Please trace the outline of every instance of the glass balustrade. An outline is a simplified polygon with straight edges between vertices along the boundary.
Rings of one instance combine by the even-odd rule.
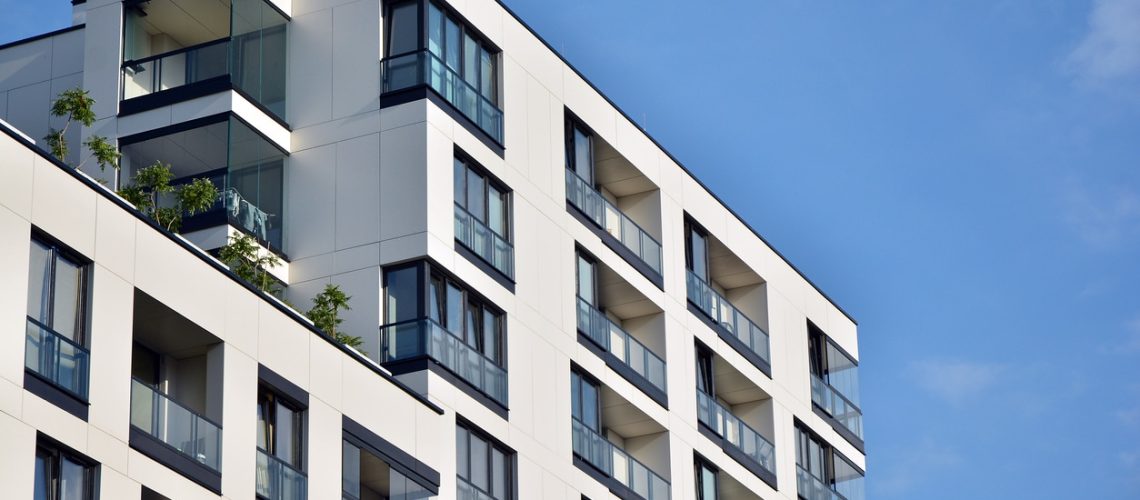
[[[457,500],[497,500],[477,488],[465,479],[457,476]]]
[[[89,362],[90,356],[89,351],[77,343],[53,331],[28,316],[26,328],[25,357],[25,367],[59,387],[83,400],[87,400],[88,390]]]
[[[229,37],[202,44],[140,59],[124,62],[122,68],[123,81],[122,92],[122,99],[131,99],[229,74]]]
[[[387,93],[423,85],[429,86],[498,143],[503,144],[503,112],[494,104],[481,94],[436,56],[428,51],[420,51],[386,59],[381,62],[383,81],[383,92]]]
[[[769,344],[769,337],[767,333],[737,309],[730,302],[692,272],[687,271],[687,280],[688,300],[692,303],[719,325],[730,333],[766,362],[770,363]]]
[[[588,338],[600,347],[608,351],[652,385],[662,391],[666,391],[665,361],[659,357],[586,301],[579,296],[577,317],[578,329],[584,332]]]
[[[629,250],[659,275],[662,274],[662,254],[661,245],[637,224],[606,199],[592,186],[571,170],[565,169],[567,200],[598,225],[621,242]]]
[[[259,497],[271,500],[305,500],[307,496],[307,476],[279,458],[269,454],[258,447],[256,454],[256,493]]]
[[[722,406],[711,396],[698,389],[697,394],[697,404],[699,421],[711,429],[734,447],[738,449],[767,470],[775,474],[774,448],[773,444]]]
[[[665,500],[670,498],[670,488],[669,483],[651,470],[578,420],[572,418],[573,448],[575,454],[609,476],[615,479],[641,497],[647,500]]]
[[[455,229],[456,239],[466,247],[508,277],[513,278],[513,245],[500,235],[491,230],[488,226],[476,218],[459,205],[455,205]]]
[[[139,380],[132,378],[130,420],[131,425],[164,443],[189,458],[217,472],[221,471],[221,446],[222,432],[221,427]]]
[[[813,402],[827,412],[833,418],[859,438],[862,439],[862,417],[861,410],[836,389],[817,376],[812,375],[811,385]]]
[[[848,500],[844,496],[835,491],[818,478],[814,476],[802,467],[797,464],[797,490],[799,497],[808,500]]]
[[[491,360],[431,319],[420,319],[381,327],[382,363],[407,359],[419,356],[428,356],[484,393],[500,403],[507,405],[507,372]]]

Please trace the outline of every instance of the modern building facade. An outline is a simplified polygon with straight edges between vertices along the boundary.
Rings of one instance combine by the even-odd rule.
[[[861,499],[865,460],[859,395],[857,324],[512,13],[495,0],[74,0],[74,26],[0,48],[0,302],[0,475],[8,498],[527,499]],[[171,165],[177,183],[208,177],[222,193],[213,209],[186,218],[179,236],[163,230],[113,192],[158,160]],[[54,95],[78,86],[96,98],[96,123],[67,130],[73,146],[97,134],[111,138],[123,154],[120,172],[84,165],[80,172],[44,153],[41,138],[63,122],[47,113]],[[270,270],[284,292],[272,296],[242,281],[211,255],[235,234],[248,234],[283,263]],[[298,313],[330,282],[352,296],[341,330],[364,340],[358,350],[340,345]],[[66,163],[82,163],[87,152],[74,146]]]

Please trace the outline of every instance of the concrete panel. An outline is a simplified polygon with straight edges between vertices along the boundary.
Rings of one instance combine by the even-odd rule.
[[[0,185],[0,206],[6,207],[17,215],[25,219],[31,219],[33,184],[33,167],[36,155],[6,135],[0,135],[0,168],[3,168],[5,180]]]
[[[380,237],[380,211],[381,199],[375,195],[381,189],[380,138],[379,133],[361,137],[336,144],[335,198],[336,230],[336,249],[340,250],[378,241]]]
[[[27,221],[17,216],[7,209],[0,208],[0,234],[11,235],[11,237],[0,238],[0,305],[0,330],[8,332],[26,332],[26,323],[29,255],[30,251],[30,226]],[[0,376],[19,387],[23,386],[25,335],[0,335]]]
[[[288,70],[289,76],[288,92],[290,123],[297,129],[330,120],[332,116],[333,86],[333,10],[321,10],[294,17],[290,23],[290,36]],[[378,86],[375,93],[379,93]]]
[[[380,69],[380,23],[376,22],[380,14],[380,3],[373,0],[361,0],[333,8],[332,72],[333,118],[340,118],[379,109]]]
[[[400,213],[401,217],[395,217],[382,221],[380,240],[384,240],[426,231],[427,197],[426,166],[425,162],[426,138],[424,130],[413,127],[405,127],[386,131],[381,133],[381,146],[380,207],[381,213]]]
[[[32,223],[88,258],[94,255],[95,235],[96,194],[55,165],[37,156],[34,171]]]
[[[95,257],[101,265],[125,280],[132,281],[134,277],[135,239],[135,231],[136,225],[141,224],[139,220],[107,199],[100,197],[97,201],[97,222],[95,240]]]
[[[256,442],[256,408],[258,369],[256,360],[227,345],[224,350],[224,376],[220,379],[223,386],[223,427],[222,462],[225,468],[222,478],[222,491],[225,496],[231,498],[255,498]],[[279,366],[273,366],[274,372],[283,373]]]
[[[4,436],[4,445],[5,453],[0,454],[0,484],[4,485],[5,494],[13,498],[33,498],[34,490],[34,460],[36,440],[36,429],[7,414],[0,413],[0,435]]]
[[[259,307],[258,338],[258,358],[261,363],[304,388],[309,377],[310,368],[303,360],[308,359],[309,337],[310,333],[270,305],[262,302]]]
[[[91,305],[92,309],[89,347],[91,351],[89,423],[114,438],[124,442],[128,440],[129,422],[133,304],[134,290],[133,286],[105,268],[100,264],[95,265],[92,281]]]
[[[0,91],[5,91],[45,81],[51,79],[52,39],[43,39],[34,42],[26,43],[10,47],[0,52]]]
[[[335,231],[335,204],[328,201],[335,197],[335,179],[336,145],[323,146],[294,153],[287,161],[289,172],[286,178],[288,197],[286,210],[291,220],[286,243],[293,259],[300,259],[333,252]],[[303,267],[299,265],[297,272],[304,274]]]

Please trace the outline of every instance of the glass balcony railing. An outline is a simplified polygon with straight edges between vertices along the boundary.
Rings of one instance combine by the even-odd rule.
[[[575,454],[609,476],[617,480],[642,498],[648,500],[666,500],[670,498],[670,483],[578,420],[572,418],[573,448]]]
[[[381,327],[382,363],[401,360],[425,355],[438,362],[450,371],[469,383],[482,392],[503,405],[507,405],[507,372],[490,359],[431,319],[419,319]]]
[[[485,261],[489,263],[506,276],[513,278],[513,247],[511,243],[493,231],[485,224],[476,218],[459,205],[455,205],[455,232],[457,240]]]
[[[687,274],[687,280],[688,300],[696,306],[714,321],[729,332],[766,362],[770,363],[769,344],[769,337],[767,333],[752,321],[710,286],[690,271]]]
[[[698,420],[770,472],[775,474],[774,445],[734,415],[730,411],[719,404],[714,398],[698,389],[697,395]]]
[[[820,407],[861,440],[863,436],[862,419],[861,410],[840,392],[817,376],[813,374],[811,378],[812,399],[813,403]]]
[[[90,355],[88,350],[71,340],[62,336],[28,316],[27,320],[25,352],[25,367],[82,400],[87,400]]]
[[[256,454],[256,493],[258,497],[270,500],[305,500],[307,496],[307,478],[305,474],[299,471],[284,461],[258,448]]]
[[[223,38],[201,44],[144,58],[124,62],[122,66],[122,99],[129,99],[191,84],[229,74],[229,56],[230,38]]]
[[[497,500],[480,490],[463,478],[457,476],[457,500]]]
[[[583,299],[578,297],[577,321],[578,327],[594,343],[613,354],[626,365],[652,385],[662,391],[666,391],[665,361],[642,344]]]
[[[148,385],[132,377],[130,420],[132,426],[148,434],[176,450],[190,459],[220,473],[221,467],[221,447],[222,431],[220,426],[195,412],[185,407]]]
[[[386,59],[381,62],[383,93],[393,92],[426,84],[435,91],[498,143],[503,144],[503,113],[495,104],[479,93],[477,89],[461,78],[459,74],[429,51],[420,51]]]
[[[801,466],[797,465],[797,490],[799,497],[808,500],[847,500],[847,498],[835,491],[822,481],[811,474]]]
[[[662,250],[660,244],[637,224],[606,199],[588,183],[571,170],[565,169],[567,198],[571,203],[599,226],[616,238],[642,261],[658,274],[662,274]]]

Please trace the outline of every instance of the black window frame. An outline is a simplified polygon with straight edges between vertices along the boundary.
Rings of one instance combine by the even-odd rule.
[[[581,132],[589,141],[589,158],[588,162],[590,171],[590,179],[582,178],[591,188],[597,190],[598,186],[596,162],[597,155],[595,138],[596,134],[587,124],[566,109],[564,124],[565,138],[564,136],[566,168],[573,172],[581,178],[576,167],[577,163],[575,132]]]
[[[492,498],[498,500],[512,500],[517,499],[517,455],[515,451],[475,425],[457,414],[456,424],[457,436],[460,428],[467,432],[468,439],[465,444],[467,449],[467,458],[466,462],[468,470],[466,475],[461,475],[458,462],[459,452],[459,442],[456,450],[457,456],[456,473],[458,477],[475,487]],[[505,457],[504,470],[506,476],[503,481],[506,490],[500,497],[498,492],[481,490],[471,479],[471,466],[472,462],[470,440],[472,435],[487,443],[486,455],[484,458],[487,465],[487,484],[494,490],[494,470],[492,456],[494,450],[498,451]]]
[[[603,385],[601,381],[586,372],[586,371],[575,366],[571,370],[571,389],[573,392],[574,386],[574,377],[578,378],[579,382],[579,394],[571,396],[572,402],[577,397],[579,401],[584,401],[585,392],[581,390],[581,384],[588,384],[594,388],[594,403],[595,417],[597,421],[597,428],[593,427],[587,422],[582,419],[585,415],[584,405],[580,404],[578,408],[583,415],[576,415],[572,404],[571,418],[578,421],[584,426],[600,435],[604,435],[605,429],[602,420],[602,389]]]
[[[720,469],[709,461],[698,455],[694,457],[694,474],[695,496],[696,500],[718,500],[720,495]],[[703,493],[703,470],[708,470],[712,474],[714,483],[713,488],[714,494],[714,498],[704,498]]]
[[[714,364],[714,353],[707,347],[697,343],[695,347],[695,354],[697,381],[698,390],[704,392],[711,397],[715,398],[715,394],[716,386]],[[701,385],[702,374],[704,378],[705,386]]]
[[[824,478],[815,477],[832,489],[836,489],[836,478],[835,465],[837,460],[841,460],[853,470],[859,472],[865,479],[865,472],[840,452],[826,440],[796,418],[794,425],[795,435],[795,447],[796,465],[811,474],[810,468],[803,465],[802,460],[807,457],[806,444],[813,443],[820,447],[823,457],[822,463]]]
[[[261,451],[283,461],[298,471],[306,473],[307,461],[307,424],[308,418],[306,406],[264,382],[258,383],[257,405],[260,411],[265,411],[266,433],[266,445],[264,449],[259,443],[256,447]],[[277,425],[278,416],[277,409],[278,405],[284,406],[294,414],[295,436],[294,450],[295,457],[289,458],[278,456],[278,447],[279,435]],[[293,458],[297,459],[295,464]]]
[[[830,373],[831,361],[827,353],[828,346],[833,347],[835,352],[846,358],[849,363],[857,368],[859,365],[858,361],[839,345],[819,327],[809,320],[808,327],[809,346],[808,350],[809,360],[809,372],[830,385]]]
[[[38,461],[42,455],[48,458],[45,476],[48,481],[48,490],[44,497],[48,500],[59,500],[61,496],[60,481],[60,473],[64,459],[83,467],[84,485],[83,498],[78,500],[95,500],[98,489],[98,481],[100,464],[75,450],[39,432],[37,439],[34,460]],[[33,484],[33,495],[35,498],[35,490],[40,484]]]
[[[464,175],[464,199],[462,203],[458,199],[454,200],[455,204],[474,216],[481,222],[491,228],[489,223],[490,215],[490,191],[492,186],[501,192],[504,209],[504,230],[505,234],[495,233],[513,245],[514,241],[513,236],[514,231],[513,214],[513,190],[470,156],[456,147],[453,162],[453,175],[457,172],[459,167],[456,163],[462,163]],[[483,213],[479,214],[471,210],[468,195],[467,177],[471,172],[484,179],[483,192]],[[456,186],[455,179],[453,179],[453,191]]]
[[[696,276],[707,283],[711,281],[711,270],[709,258],[709,232],[702,226],[687,215],[684,220],[685,256],[686,269],[696,275],[693,246],[693,233],[700,235],[704,241],[704,263],[705,276]]]
[[[579,266],[583,260],[591,267],[591,295],[590,300],[585,300],[598,311],[603,311],[599,304],[600,300],[600,292],[598,284],[599,272],[598,268],[599,260],[591,254],[580,247],[576,246],[575,249],[574,275],[575,279],[575,291],[577,298],[587,299],[581,295],[582,290],[581,277]]]
[[[33,227],[29,241],[29,257],[31,250],[31,245],[37,243],[48,248],[50,264],[48,283],[48,317],[46,323],[27,314],[27,303],[24,310],[27,317],[38,325],[62,336],[55,327],[54,308],[56,293],[56,273],[59,259],[62,258],[78,265],[81,272],[80,282],[77,286],[77,307],[81,309],[76,315],[77,325],[74,325],[77,339],[71,339],[84,348],[89,348],[91,303],[92,273],[93,261],[79,253],[57,239]],[[29,264],[27,286],[30,292],[31,282],[31,269]]]

